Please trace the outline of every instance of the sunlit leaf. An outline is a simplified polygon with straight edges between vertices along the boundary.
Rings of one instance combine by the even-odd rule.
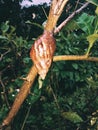
[[[91,124],[92,127],[97,121],[97,117],[93,117],[90,122]]]
[[[94,33],[96,34],[89,35],[87,38],[88,43],[89,41],[89,47],[88,47],[86,55],[89,55],[89,53],[92,47],[96,40],[98,40],[98,34]]]
[[[98,34],[91,34],[93,35],[89,35],[87,38],[88,42],[91,44],[93,44],[97,39],[98,41]]]
[[[5,36],[0,35],[0,39],[6,40],[9,39]]]
[[[39,75],[38,81],[39,85],[39,89],[41,89],[43,84],[43,81]]]
[[[63,112],[62,115],[65,119],[69,120],[74,123],[82,122],[84,120],[75,112]]]
[[[98,16],[98,6],[95,11],[95,12]]]

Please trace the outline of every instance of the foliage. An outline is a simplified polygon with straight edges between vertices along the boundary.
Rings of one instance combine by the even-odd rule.
[[[96,0],[86,0],[93,4],[97,6],[98,6],[98,1]]]
[[[9,23],[9,21],[5,21],[7,22],[1,24],[1,28],[0,43],[0,54],[1,52],[0,61],[1,61],[0,66],[1,71],[0,74],[0,80],[2,87],[0,90],[2,92],[1,95],[2,103],[1,101],[0,106],[2,106],[2,108],[1,110],[5,111],[9,108],[6,108],[6,105],[9,107],[12,103],[14,100],[15,96],[19,90],[20,87],[23,81],[22,80],[22,79],[29,70],[29,66],[30,67],[32,63],[30,62],[29,53],[29,49],[31,46],[30,41],[24,40],[23,37],[19,36],[20,37],[16,36],[15,29],[15,27],[11,26]],[[9,98],[7,99],[8,101],[9,103],[6,104],[6,103],[7,101],[5,101],[3,92],[5,92]],[[4,118],[3,116],[0,117]],[[2,114],[4,114],[3,112]]]
[[[81,61],[59,61],[61,62],[56,62],[52,64],[51,68],[46,78],[43,82],[43,84],[42,88],[39,88],[42,83],[37,78],[32,89],[29,95],[12,123],[11,129],[18,130],[32,130],[30,129],[39,130],[77,130],[75,129],[84,130],[97,130],[98,126],[98,63],[93,62]],[[27,38],[29,37],[23,38],[22,36],[18,36],[16,32],[16,28],[11,25],[9,21],[1,23],[0,30],[0,54],[1,52],[0,61],[1,61],[0,66],[1,71],[0,74],[0,80],[1,84],[0,91],[1,92],[0,97],[0,123],[6,116],[8,111],[14,100],[17,93],[18,93],[21,86],[23,82],[22,78],[23,79],[28,72],[30,67],[31,67],[32,63],[29,57],[29,51],[33,42],[34,41]],[[98,45],[97,47],[98,41],[98,17],[97,13],[93,15],[91,15],[86,12],[76,17],[65,27],[63,29],[56,37],[57,47],[55,55],[67,54],[65,55],[81,55],[88,54],[92,56],[98,56]]]

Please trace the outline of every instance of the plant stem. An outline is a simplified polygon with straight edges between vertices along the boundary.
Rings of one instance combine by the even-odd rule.
[[[75,61],[79,60],[83,60],[87,61],[98,62],[98,58],[96,57],[89,57],[86,55],[80,55],[82,56],[78,55],[60,55],[62,56],[58,55],[60,56],[54,56],[53,60],[54,62],[61,61],[66,61],[64,60],[68,61],[71,60],[69,61],[77,60]]]
[[[23,130],[27,119],[28,118],[31,107],[31,105],[28,109],[27,113],[24,120],[23,124],[21,128],[21,130]]]

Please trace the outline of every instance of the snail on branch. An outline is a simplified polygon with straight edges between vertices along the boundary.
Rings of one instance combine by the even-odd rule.
[[[32,46],[30,53],[30,56],[33,61],[35,66],[36,66],[38,73],[42,79],[45,79],[45,77],[51,65],[53,57],[56,47],[55,43],[56,43],[54,36],[53,38],[53,33],[45,30],[43,34],[36,40]]]

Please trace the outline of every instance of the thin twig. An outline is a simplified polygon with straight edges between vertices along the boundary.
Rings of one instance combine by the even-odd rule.
[[[8,49],[5,53],[1,54],[0,58],[0,62],[6,54],[10,52],[10,49]]]
[[[7,98],[5,86],[1,78],[1,73],[0,75],[0,81],[2,88],[3,92],[1,93],[4,97],[5,102],[8,108],[10,109],[10,106]]]
[[[85,8],[89,5],[89,2],[86,2],[81,8],[75,11],[66,19],[56,28],[55,27],[54,34],[57,34],[59,31],[60,33],[60,31],[72,18],[77,14],[78,14]]]
[[[80,0],[77,0],[76,5],[74,10],[75,12],[77,8]]]
[[[56,104],[58,108],[59,110],[60,108],[60,107],[56,96],[51,86],[50,87],[51,91],[54,98]]]
[[[28,108],[27,114],[26,115],[22,126],[21,129],[22,130],[24,129],[25,124],[30,112],[31,106]]]

